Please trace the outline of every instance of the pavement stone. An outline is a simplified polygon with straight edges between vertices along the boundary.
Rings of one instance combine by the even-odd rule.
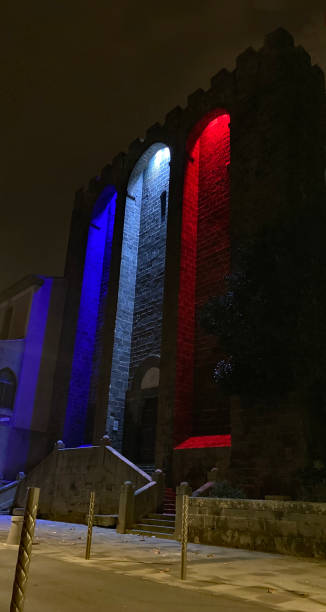
[[[104,570],[155,581],[165,584],[182,588],[199,590],[216,595],[225,595],[256,603],[269,604],[276,610],[287,612],[325,612],[326,600],[326,559],[311,559],[237,549],[207,546],[192,543],[188,545],[187,581],[180,580],[180,542],[130,534],[118,534],[114,529],[94,527],[91,556],[90,561],[85,561],[84,557],[87,527],[83,525],[37,520],[33,555],[42,555],[63,560],[69,563],[83,565],[87,563]],[[5,543],[11,520],[11,516],[0,516],[0,550],[14,548]]]

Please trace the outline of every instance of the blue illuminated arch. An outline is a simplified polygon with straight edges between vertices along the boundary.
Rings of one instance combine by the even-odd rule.
[[[160,353],[161,329],[161,314],[163,299],[166,236],[170,167],[170,150],[164,143],[154,143],[139,159],[132,172],[128,183],[126,200],[116,321],[112,361],[108,409],[107,430],[115,447],[122,450],[123,423],[126,393],[134,372],[141,362],[151,354]],[[142,293],[148,286],[152,286],[152,293],[148,295],[147,313],[139,303],[142,299]],[[146,345],[141,341],[147,332],[150,336]],[[158,311],[154,325],[151,319],[154,310]],[[160,259],[158,268],[153,265],[156,255]],[[138,324],[141,317],[144,330],[144,335]],[[118,430],[113,427],[113,423],[118,424]]]

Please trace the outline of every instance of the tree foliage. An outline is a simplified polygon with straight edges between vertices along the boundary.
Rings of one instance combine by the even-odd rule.
[[[261,396],[282,394],[303,385],[307,388],[325,387],[326,369],[326,226],[324,214],[318,220],[309,213],[298,213],[295,219],[285,220],[262,230],[233,253],[234,264],[232,273],[227,279],[227,291],[224,295],[212,298],[203,309],[200,316],[200,322],[207,331],[217,335],[226,357],[218,362],[215,371],[215,378],[228,392],[239,393],[243,392]]]

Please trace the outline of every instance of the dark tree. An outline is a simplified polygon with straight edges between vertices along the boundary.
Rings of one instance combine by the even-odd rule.
[[[211,299],[201,312],[200,319],[202,326],[208,331],[217,335],[226,357],[218,362],[215,371],[215,378],[225,390],[234,393],[246,393],[258,397],[282,395],[294,389],[303,388],[318,394],[326,388],[326,220],[324,211],[317,220],[311,213],[298,213],[295,217],[265,228],[233,252],[233,272],[227,279],[228,290],[225,295]]]

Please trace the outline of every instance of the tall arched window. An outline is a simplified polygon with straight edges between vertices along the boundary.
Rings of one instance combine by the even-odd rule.
[[[110,430],[113,414],[115,419],[123,423],[127,388],[132,385],[135,373],[140,364],[151,355],[160,353],[165,265],[165,256],[170,168],[170,149],[163,143],[157,142],[145,151],[132,170],[128,184],[125,211],[115,334],[112,361],[107,428],[116,448],[120,450],[122,443],[122,426],[117,433]]]
[[[228,433],[214,430],[218,427],[217,421],[216,391],[211,374],[216,362],[216,338],[205,334],[198,323],[199,314],[202,307],[212,296],[223,293],[224,278],[229,271],[230,261],[229,207],[230,117],[224,109],[216,109],[208,114],[194,126],[188,137],[187,146],[187,157],[184,184],[179,301],[177,373],[174,424],[175,430],[174,441],[177,445],[191,435],[199,435]]]
[[[13,372],[9,368],[5,368],[0,370],[0,409],[13,410],[16,388],[16,378]]]

